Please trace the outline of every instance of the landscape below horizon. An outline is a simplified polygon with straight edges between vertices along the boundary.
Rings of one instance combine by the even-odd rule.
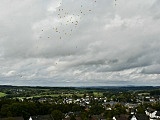
[[[114,86],[160,86],[160,15],[160,0],[44,0],[0,0],[0,85],[27,86],[42,86],[67,87]]]

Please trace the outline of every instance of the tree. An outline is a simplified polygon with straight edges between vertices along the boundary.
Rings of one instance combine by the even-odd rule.
[[[112,110],[108,110],[104,112],[104,116],[108,119],[112,119],[113,115],[113,111]]]
[[[87,112],[82,112],[80,116],[82,120],[88,120],[89,116]]]
[[[74,99],[78,99],[78,96],[75,94],[73,94],[72,97]]]
[[[74,112],[78,112],[83,110],[83,107],[80,106],[75,104],[75,105],[72,106],[72,111]]]
[[[126,108],[120,104],[116,104],[114,108],[114,115],[116,115],[125,114],[126,112]]]
[[[1,108],[0,115],[3,117],[11,117],[12,115],[11,111],[10,110],[10,106],[8,104],[4,104],[4,106],[3,104]]]
[[[54,110],[54,112],[53,110],[51,114],[54,119],[55,120],[62,120],[63,118],[63,113],[62,112],[58,110]]]
[[[137,113],[140,114],[145,114],[145,110],[143,105],[141,105],[137,107]]]
[[[90,109],[90,113],[93,115],[97,115],[101,114],[104,110],[104,108],[100,105],[93,105]]]
[[[75,116],[73,114],[70,119],[71,120],[76,120]]]

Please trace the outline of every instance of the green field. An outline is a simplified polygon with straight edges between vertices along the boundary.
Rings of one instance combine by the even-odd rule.
[[[73,95],[74,94],[52,94],[50,95],[41,95],[31,96],[34,97],[39,97],[48,96],[55,97],[61,96],[65,97],[63,96],[69,97]],[[84,95],[82,94],[75,94],[79,97],[82,97]]]
[[[6,94],[1,92],[0,93],[0,97],[2,97],[6,96]]]
[[[103,95],[103,93],[99,92],[93,92],[94,96],[97,97],[102,97]]]
[[[37,95],[29,97],[14,97],[17,98],[22,99],[27,98],[31,98],[36,97],[34,98],[39,97],[43,97],[47,96],[56,97],[60,96],[65,97],[70,97],[74,94],[53,94],[49,95]],[[75,94],[79,97],[81,97],[85,94]]]

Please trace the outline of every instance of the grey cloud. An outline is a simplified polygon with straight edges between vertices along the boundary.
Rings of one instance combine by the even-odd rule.
[[[160,29],[157,27],[160,26],[160,22],[158,18],[159,14],[159,0],[133,0],[135,1],[118,0],[115,7],[115,1],[107,0],[101,0],[94,3],[94,1],[74,0],[67,0],[57,1],[52,0],[42,1],[36,0],[34,1],[30,0],[18,1],[2,0],[0,6],[0,63],[1,61],[0,78],[7,79],[6,84],[30,84],[41,85],[53,82],[53,85],[61,85],[65,84],[76,85],[82,85],[86,83],[93,85],[97,83],[123,84],[124,80],[126,84],[143,83],[146,81],[152,80],[153,84],[159,79],[159,76],[149,74],[159,74],[159,67],[155,67],[159,64],[160,59],[159,54],[160,50],[159,35]],[[77,27],[71,24],[66,24],[67,18],[61,19],[58,18],[59,9],[64,9],[64,11],[68,12],[68,16],[74,17],[75,21],[78,19],[79,23]],[[86,14],[84,15],[80,14],[80,9]],[[61,33],[55,32],[56,27]],[[2,84],[6,81],[0,81]]]
[[[143,74],[160,74],[160,65],[158,64],[154,64],[156,65],[153,65],[143,68],[141,72]]]
[[[87,60],[83,62],[82,62],[78,65],[85,65],[83,66],[88,65],[90,66],[91,65],[100,65],[113,64],[117,63],[119,61],[117,59],[109,60],[105,59],[107,60],[103,59],[101,60],[88,60],[87,62]],[[94,59],[94,58],[93,57],[93,59]]]
[[[151,6],[150,10],[150,14],[152,14],[154,19],[157,19],[157,21],[160,17],[159,6],[160,8],[160,1],[159,0],[155,0],[157,1]],[[153,16],[153,14],[154,14],[154,15]]]

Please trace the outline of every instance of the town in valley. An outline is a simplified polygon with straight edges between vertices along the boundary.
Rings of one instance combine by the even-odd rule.
[[[16,86],[0,86],[0,120],[160,120],[160,87],[145,86],[141,87],[132,86],[118,87],[111,86],[97,87],[38,87]]]

